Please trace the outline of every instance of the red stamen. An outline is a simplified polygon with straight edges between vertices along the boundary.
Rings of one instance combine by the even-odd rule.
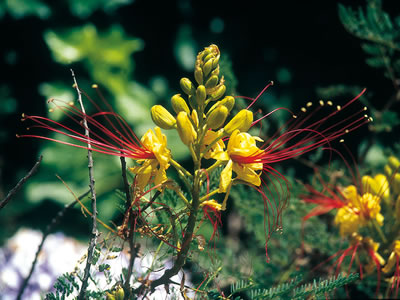
[[[134,133],[125,120],[119,115],[113,111],[100,111],[92,115],[87,115],[80,110],[70,105],[66,105],[60,106],[52,100],[58,110],[59,109],[70,119],[84,129],[83,124],[77,118],[81,119],[85,118],[90,126],[89,131],[89,137],[63,124],[47,118],[39,116],[32,116],[24,115],[22,120],[30,120],[36,123],[32,128],[41,128],[61,134],[62,134],[83,144],[77,144],[43,136],[37,135],[21,135],[18,137],[31,137],[44,139],[79,148],[88,149],[88,145],[91,144],[91,150],[101,153],[118,156],[128,157],[134,159],[155,159],[154,154],[144,146]],[[96,119],[99,117],[104,117],[111,130]],[[98,110],[100,110],[99,106],[91,99],[88,97]],[[109,104],[106,105],[112,110]]]

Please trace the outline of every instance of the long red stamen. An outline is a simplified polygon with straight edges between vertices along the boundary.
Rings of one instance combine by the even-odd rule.
[[[258,94],[256,98],[252,99],[247,97],[240,97],[242,98],[249,99],[253,101],[248,105],[249,106],[245,109],[249,109],[264,93],[268,88],[274,84],[273,80],[272,82],[271,80],[270,83],[265,86],[263,90]]]
[[[37,124],[30,127],[33,128],[41,128],[61,134],[82,143],[87,145],[82,145],[43,136],[30,134],[19,135],[19,137],[31,137],[44,139],[79,148],[88,149],[89,143],[92,147],[92,150],[101,153],[118,156],[129,157],[135,159],[150,159],[155,158],[154,154],[144,146],[121,116],[112,111],[108,112],[100,111],[92,115],[87,115],[80,110],[70,105],[59,105],[53,101],[57,109],[61,110],[69,119],[79,126],[84,127],[82,123],[77,118],[81,119],[85,118],[90,125],[89,131],[90,138],[81,133],[63,124],[47,118],[39,116],[33,116],[23,115],[23,120],[30,120]],[[111,130],[96,119],[99,117],[104,117]],[[101,109],[92,101],[95,105],[97,109]],[[116,121],[117,125],[112,122]]]

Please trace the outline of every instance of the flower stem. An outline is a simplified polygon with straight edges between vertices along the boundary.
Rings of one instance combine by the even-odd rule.
[[[210,197],[218,193],[219,191],[219,189],[215,189],[215,190],[202,197],[199,199],[200,203],[204,202],[206,200]]]
[[[378,234],[382,240],[382,242],[386,244],[387,242],[387,240],[384,234],[379,225],[376,221],[377,220],[372,220],[372,222]]]

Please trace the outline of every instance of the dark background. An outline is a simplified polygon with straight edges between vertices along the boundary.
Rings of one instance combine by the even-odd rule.
[[[183,76],[191,77],[193,75],[182,70],[174,57],[173,47],[179,27],[183,24],[190,26],[198,50],[214,42],[233,61],[233,69],[238,81],[238,94],[255,97],[270,80],[277,82],[272,91],[278,95],[290,94],[293,99],[293,106],[297,107],[311,100],[316,100],[315,87],[341,83],[367,87],[372,91],[379,88],[379,97],[388,98],[391,93],[391,82],[365,64],[365,55],[360,47],[360,41],[346,32],[339,19],[337,11],[338,1],[242,1],[238,2],[224,1],[150,1],[138,0],[111,13],[96,11],[87,19],[83,20],[71,14],[65,1],[46,1],[53,9],[53,15],[45,21],[31,15],[17,20],[6,13],[0,21],[1,46],[0,51],[1,64],[0,81],[8,87],[11,97],[15,98],[17,106],[14,113],[1,115],[0,126],[7,133],[1,138],[0,167],[0,196],[2,197],[35,162],[39,154],[37,140],[23,140],[15,138],[15,134],[24,130],[19,118],[22,112],[39,115],[45,115],[45,100],[38,92],[38,85],[56,78],[66,82],[72,82],[69,68],[53,61],[49,50],[43,39],[43,31],[48,28],[55,30],[92,23],[101,31],[116,23],[121,24],[127,35],[141,38],[145,45],[144,50],[135,54],[135,80],[145,84],[156,74],[165,76],[173,88],[179,89],[179,79]],[[210,21],[217,17],[224,21],[224,30],[218,34],[210,31]],[[290,70],[291,80],[282,84],[276,79],[279,68]],[[397,1],[385,1],[384,9],[395,15],[400,11]],[[365,1],[341,1],[354,7],[365,5]],[[15,53],[14,63],[8,63],[5,58],[10,52]],[[81,75],[86,72],[78,65],[72,65],[76,73]]]

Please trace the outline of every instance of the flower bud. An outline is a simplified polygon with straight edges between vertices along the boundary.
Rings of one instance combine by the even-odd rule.
[[[398,195],[400,195],[400,173],[396,173],[394,176],[392,185],[394,193]]]
[[[396,169],[400,167],[400,162],[396,157],[392,156],[391,155],[388,159],[388,162],[390,166],[392,169]]]
[[[211,89],[215,88],[217,84],[219,79],[217,75],[215,75],[211,76],[206,82],[205,85],[206,89]]]
[[[384,171],[387,177],[390,178],[392,176],[393,172],[390,166],[389,165],[385,165],[384,167]]]
[[[194,75],[196,81],[199,85],[203,84],[203,72],[200,66],[196,66],[195,68]]]
[[[385,201],[388,201],[390,194],[389,182],[384,174],[378,174],[376,175],[375,175],[374,179],[378,187],[377,192],[376,190],[376,195],[380,195]]]
[[[224,85],[219,86],[211,95],[211,97],[213,100],[217,100],[223,96],[226,90],[226,86]]]
[[[199,106],[200,108],[204,103],[205,101],[207,96],[206,89],[204,85],[199,85],[196,91],[196,99]]]
[[[221,105],[219,106],[213,110],[212,110],[207,119],[207,124],[208,128],[215,129],[217,129],[221,127],[224,123],[229,113],[228,109],[225,106]]]
[[[220,57],[220,54],[218,54],[213,60],[213,66],[211,67],[216,68],[218,66]]]
[[[226,107],[227,107],[228,111],[230,112],[234,106],[235,104],[235,98],[231,96],[227,96],[225,97],[220,101],[219,102]]]
[[[207,115],[208,115],[215,109],[219,106],[221,105],[225,106],[228,110],[228,112],[230,112],[234,106],[235,102],[235,101],[234,97],[230,96],[227,96],[222,99],[223,100],[218,101],[208,110]]]
[[[210,53],[204,57],[203,61],[206,62],[212,59],[213,57],[214,59],[214,54],[212,53]]]
[[[210,59],[204,63],[203,68],[203,73],[206,78],[210,73],[212,69],[213,63],[212,59]],[[211,53],[210,55],[212,55]]]
[[[197,128],[199,125],[199,120],[197,111],[194,109],[193,108],[191,115],[191,119],[192,117],[193,122]]]
[[[196,90],[192,82],[187,78],[181,78],[180,83],[181,89],[188,95],[194,95]]]
[[[164,129],[172,129],[174,128],[176,123],[176,119],[171,115],[167,109],[160,105],[154,105],[151,109],[151,116],[154,123],[158,126]]]
[[[210,76],[215,76],[213,75],[218,76],[220,72],[220,70],[219,65],[217,65],[217,67],[211,71]]]
[[[242,132],[246,132],[251,126],[253,121],[253,114],[250,110],[242,109],[238,114],[234,116],[231,120],[224,128],[224,132],[229,135],[230,135],[237,129]]]
[[[180,137],[182,141],[185,145],[189,145],[194,142],[197,137],[197,134],[189,118],[187,113],[182,111],[177,116],[177,129]]]
[[[182,111],[184,111],[189,114],[190,112],[189,108],[186,102],[181,96],[180,94],[175,94],[177,95],[172,96],[171,100],[172,106],[176,114],[177,114]]]
[[[115,299],[118,300],[124,300],[124,295],[125,297],[124,290],[121,286],[118,286],[115,292],[114,291]]]
[[[114,295],[107,292],[106,295],[106,300],[115,300],[116,299]]]

